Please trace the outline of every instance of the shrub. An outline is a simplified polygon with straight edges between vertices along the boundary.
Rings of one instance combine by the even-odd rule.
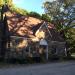
[[[30,11],[29,16],[37,18],[39,18],[40,20],[41,16],[41,15],[36,12],[31,12]]]
[[[27,15],[29,13],[25,10],[20,8],[15,7],[17,6],[13,6],[10,8],[12,12],[14,11],[15,12],[23,15]]]
[[[51,19],[48,15],[44,14],[42,14],[41,19],[49,22],[51,21]]]

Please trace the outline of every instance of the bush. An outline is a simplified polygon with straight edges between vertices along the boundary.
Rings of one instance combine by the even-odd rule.
[[[36,12],[31,12],[30,11],[29,16],[37,18],[39,18],[40,20],[41,16],[41,15]]]
[[[15,7],[17,6],[13,6],[10,8],[13,13],[14,10],[14,12],[24,15],[28,15],[28,12],[26,10],[19,8]]]
[[[42,14],[41,19],[46,21],[51,22],[51,18],[47,15],[46,14]]]

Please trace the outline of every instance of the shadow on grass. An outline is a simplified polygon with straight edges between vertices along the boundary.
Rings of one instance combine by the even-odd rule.
[[[39,63],[40,64],[50,63],[51,62],[52,63],[57,62],[70,61],[75,61],[75,57],[69,56],[71,57],[65,57],[61,59],[59,58],[51,58],[47,61],[48,60],[42,61],[38,58],[34,58],[22,59],[18,59],[12,58],[14,59],[8,59],[4,60],[4,61],[0,59],[0,68],[5,67],[16,66],[21,65],[21,67],[24,63],[24,65],[35,64]]]

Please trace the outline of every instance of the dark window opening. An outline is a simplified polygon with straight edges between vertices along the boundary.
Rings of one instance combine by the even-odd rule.
[[[44,45],[40,45],[40,48],[46,49],[47,46]]]
[[[28,52],[29,52],[29,47],[26,47],[25,51]]]
[[[56,46],[54,44],[52,47],[51,53],[54,54],[56,53]]]

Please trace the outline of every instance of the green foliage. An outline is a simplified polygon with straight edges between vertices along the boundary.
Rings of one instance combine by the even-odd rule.
[[[61,3],[63,3],[65,7],[66,7],[75,3],[75,0],[56,0],[59,1]]]
[[[41,16],[41,15],[36,12],[31,12],[30,11],[29,16],[37,18],[39,18],[40,20]]]
[[[67,47],[71,50],[73,50],[74,49],[75,51],[75,43],[74,45],[75,41],[75,27],[74,29],[75,25],[75,0],[57,0],[52,2],[48,1],[45,1],[43,5],[43,7],[45,11],[45,13],[50,16],[51,16],[51,20],[53,24],[54,23],[56,25],[56,29],[61,33],[63,33],[61,34],[65,37],[62,37],[66,40],[64,41],[67,41],[69,46]]]
[[[42,14],[41,19],[46,21],[51,22],[51,18],[46,14]]]
[[[11,9],[12,12],[14,12],[24,15],[28,15],[28,11],[25,10],[17,7],[13,5],[10,9]]]
[[[8,6],[12,6],[13,5],[13,1],[11,0],[4,0],[4,1]]]
[[[74,16],[75,12],[75,4],[74,6],[75,2],[74,0],[57,0],[52,2],[48,1],[44,2],[43,7],[45,11],[46,14],[50,16],[51,16],[51,20],[53,20],[57,25],[58,23],[57,22],[59,21],[61,26],[62,24],[63,26],[61,27],[65,28],[68,27],[66,28],[71,27],[75,26],[75,25],[71,24],[71,23],[75,18]],[[69,3],[67,6],[68,1]],[[67,26],[65,24],[66,22]],[[66,7],[65,8],[65,6],[66,6]]]
[[[7,6],[12,6],[13,4],[12,0],[0,0],[0,7],[4,5],[5,4],[9,5]]]
[[[27,15],[28,13],[26,10],[19,8],[14,5],[12,0],[0,0],[0,7],[2,7],[5,3],[9,8],[9,9],[13,11],[14,13],[14,11],[20,14]]]
[[[52,17],[51,18],[51,19],[56,26],[57,30],[59,31],[63,30],[66,31],[71,28],[74,27],[75,27],[75,22],[74,24],[72,23],[75,19],[75,15],[74,17],[75,13],[75,1],[73,0],[57,0],[52,2],[48,1],[44,2],[43,7],[45,11],[46,14]],[[69,3],[68,4],[68,2],[69,2]]]
[[[43,8],[45,9],[45,13],[52,17],[52,18],[58,14],[59,14],[60,6],[56,1],[51,2],[47,1],[43,3]]]
[[[71,52],[75,52],[75,28],[71,28],[68,32],[66,36],[67,38],[67,42],[69,43],[69,47],[71,51]]]
[[[32,17],[33,17],[44,20],[50,22],[51,20],[50,16],[46,14],[44,14],[40,15],[39,13],[35,12],[31,12],[27,14]]]
[[[4,0],[0,0],[0,7],[4,4]]]

